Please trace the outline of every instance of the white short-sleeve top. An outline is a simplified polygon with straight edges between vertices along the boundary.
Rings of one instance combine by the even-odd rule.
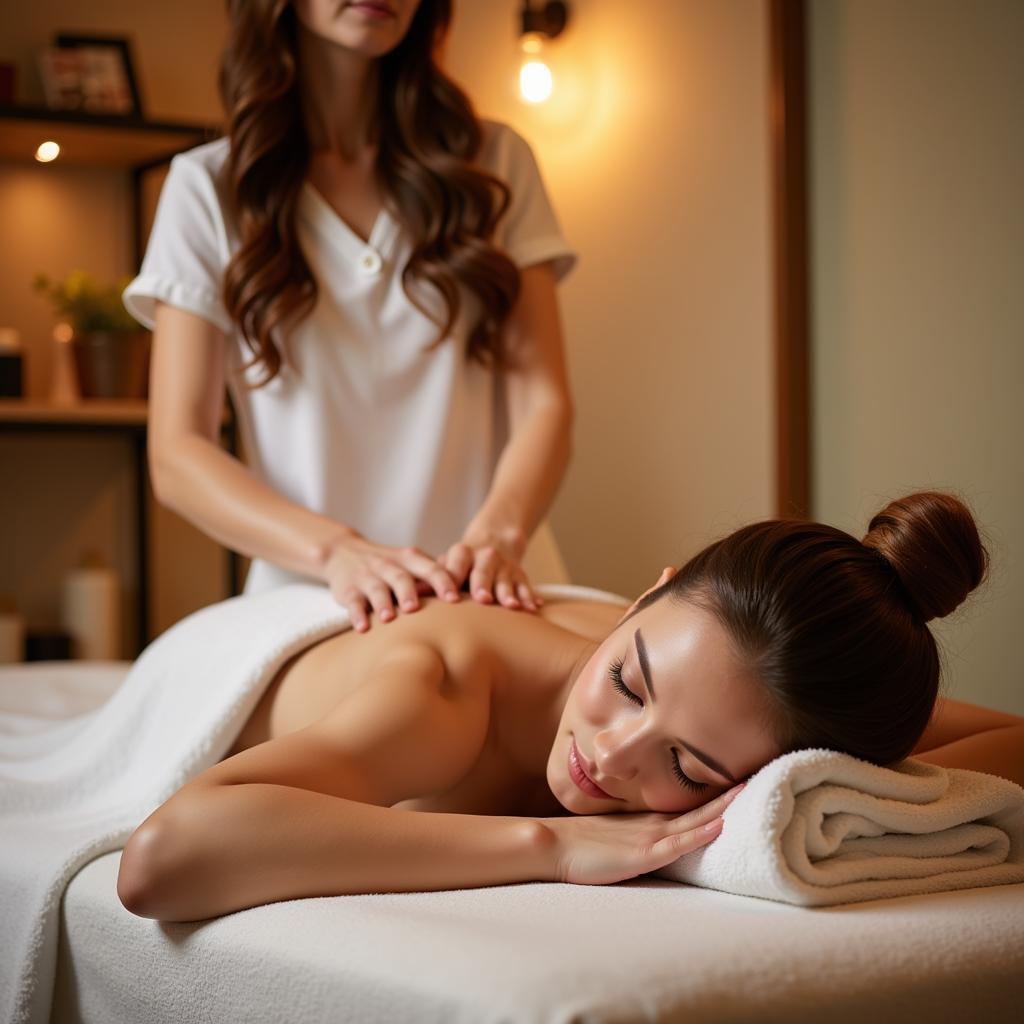
[[[221,300],[223,273],[238,243],[229,220],[221,171],[228,154],[228,139],[221,139],[174,157],[164,185],[141,271],[124,292],[125,305],[137,319],[151,329],[157,300],[191,312],[217,325],[229,337],[228,385],[237,415],[239,432],[253,472],[292,501],[343,522],[375,541],[391,545],[414,544],[435,555],[456,541],[483,501],[507,435],[506,415],[496,374],[466,357],[468,326],[475,307],[464,291],[462,312],[448,340],[431,349],[440,328],[407,297],[401,278],[412,244],[389,209],[382,210],[367,241],[358,236],[308,182],[302,186],[296,219],[299,243],[320,289],[317,304],[288,337],[281,372],[263,388],[246,386],[259,378],[259,368],[244,369],[251,356]],[[477,163],[504,181],[511,190],[510,206],[497,228],[495,242],[520,268],[552,260],[558,279],[570,270],[576,257],[564,239],[528,144],[508,126],[484,121],[484,141]],[[255,562],[245,590],[258,590],[298,578],[276,566]],[[444,307],[436,292],[425,286],[415,297],[440,318]]]

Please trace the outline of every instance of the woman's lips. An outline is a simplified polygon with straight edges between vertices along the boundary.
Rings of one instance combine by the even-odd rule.
[[[385,3],[374,2],[374,0],[351,0],[347,6],[359,12],[365,16],[372,19],[382,19],[394,17],[394,11]]]
[[[593,797],[603,799],[616,799],[599,787],[590,777],[585,770],[576,745],[573,738],[570,748],[568,761],[569,775],[573,782],[584,792]]]

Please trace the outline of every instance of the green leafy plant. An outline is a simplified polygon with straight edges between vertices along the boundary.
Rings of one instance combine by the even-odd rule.
[[[58,316],[68,322],[76,333],[107,331],[119,332],[138,331],[142,329],[126,310],[122,302],[121,295],[131,278],[125,278],[111,284],[102,284],[86,271],[74,270],[63,281],[54,281],[44,274],[38,274],[34,279],[33,288],[50,299]]]

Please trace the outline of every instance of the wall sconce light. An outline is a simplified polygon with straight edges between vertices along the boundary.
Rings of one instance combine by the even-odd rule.
[[[53,141],[44,141],[37,147],[34,156],[37,161],[44,163],[53,161],[60,155],[60,148],[59,144]]]
[[[519,73],[519,87],[521,98],[530,103],[538,104],[547,100],[553,91],[554,81],[550,68],[544,57],[545,44],[559,35],[566,26],[569,14],[568,4],[562,0],[543,0],[537,7],[529,0],[524,0],[521,15],[521,37],[520,44],[522,55]]]

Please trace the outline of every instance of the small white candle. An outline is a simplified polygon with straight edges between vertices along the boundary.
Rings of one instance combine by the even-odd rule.
[[[121,658],[120,586],[117,573],[112,569],[88,563],[70,572],[65,578],[62,589],[61,613],[62,625],[71,636],[73,657],[86,660],[116,660]]]

